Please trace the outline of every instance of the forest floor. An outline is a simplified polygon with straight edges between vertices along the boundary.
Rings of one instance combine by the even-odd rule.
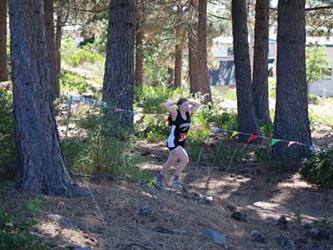
[[[275,169],[267,164],[250,162],[229,167],[212,165],[204,162],[204,155],[199,165],[194,158],[184,173],[183,179],[188,192],[157,191],[155,187],[142,183],[104,177],[96,178],[77,177],[76,181],[81,185],[88,188],[92,195],[86,197],[67,199],[67,198],[39,196],[42,202],[36,233],[47,249],[74,249],[79,246],[94,249],[223,249],[224,241],[229,249],[333,249],[333,225],[324,228],[312,226],[311,222],[318,221],[324,217],[333,215],[333,191],[319,189],[303,180],[293,166],[283,170]],[[24,211],[24,204],[36,196],[16,191],[13,182],[5,182],[0,186],[1,208],[6,211]],[[154,144],[143,142],[137,143],[144,155],[139,167],[157,173],[167,156],[164,143]],[[215,230],[217,234],[221,234],[220,244],[207,235],[207,230]]]
[[[78,247],[87,247],[91,249],[204,249],[293,249],[324,250],[333,249],[333,227],[332,223],[327,226],[322,218],[333,216],[333,190],[324,190],[310,184],[302,179],[295,166],[287,166],[282,169],[265,163],[249,162],[227,166],[209,164],[205,160],[211,146],[207,145],[198,165],[196,159],[192,159],[182,177],[188,192],[159,191],[153,186],[140,182],[135,182],[122,179],[110,178],[106,175],[98,178],[76,177],[76,182],[89,190],[90,196],[70,199],[59,197],[36,196],[32,194],[16,191],[14,181],[0,181],[0,208],[5,211],[24,215],[26,204],[34,198],[39,198],[42,202],[35,233],[47,249],[74,249]],[[154,144],[141,141],[136,143],[138,151],[142,153],[141,161],[136,166],[157,174],[168,154],[164,142]],[[312,133],[314,143],[318,145],[333,146],[333,127],[329,125],[321,125]],[[332,118],[332,98],[324,101],[322,105],[309,105],[314,113]],[[220,107],[235,108],[236,101],[224,100]],[[67,127],[62,125],[59,129],[62,137]],[[74,128],[70,126],[70,133],[74,132]]]

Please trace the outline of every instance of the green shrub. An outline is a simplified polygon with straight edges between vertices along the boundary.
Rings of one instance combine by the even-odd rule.
[[[14,176],[15,174],[15,152],[14,129],[14,123],[12,115],[12,96],[10,92],[6,91],[0,89],[1,96],[0,97],[0,115],[1,119],[0,126],[0,171],[7,173]]]
[[[176,89],[172,88],[168,88],[162,85],[153,86],[147,85],[142,86],[144,87],[139,87],[135,88],[134,97],[135,104],[138,108],[142,108],[143,113],[166,113],[165,108],[161,105],[163,101],[170,98],[174,99],[178,96],[179,97],[188,95],[185,90],[180,88]]]
[[[201,125],[196,125],[196,126],[190,129],[188,133],[188,139],[192,140],[192,141],[200,144],[204,142],[207,137],[211,134],[211,132],[207,127],[199,126]]]
[[[237,147],[236,147],[232,145],[228,145],[223,141],[221,140],[216,143],[211,151],[209,151],[208,156],[208,162],[210,162],[214,164],[227,166],[230,164],[238,163],[242,163],[248,160],[249,160],[248,150],[241,146]]]
[[[77,48],[72,37],[68,36],[63,39],[62,44],[62,59],[67,63],[73,66],[77,66],[81,65],[85,62],[91,63],[93,64],[97,63],[98,64],[103,64],[104,62],[104,57],[98,53],[94,51],[88,46],[80,48]]]
[[[328,76],[330,76],[330,60],[328,56],[326,48],[324,46],[320,46],[313,44],[311,45],[306,47],[306,80],[308,84],[310,84],[318,80],[323,79]]]
[[[224,112],[218,111],[214,113],[213,113],[210,119],[211,122],[215,122],[217,127],[220,128],[222,128],[230,130],[238,130],[237,115],[236,113],[232,112]]]
[[[78,74],[65,70],[61,70],[60,77],[60,79],[59,79],[62,91],[67,92],[72,91],[76,91],[80,94],[87,92],[88,90],[92,90],[91,86],[87,83],[86,79]]]
[[[145,170],[141,170],[135,166],[138,156],[136,153],[134,138],[126,134],[126,131],[118,131],[119,127],[117,128],[113,122],[106,123],[102,116],[99,114],[90,114],[85,116],[79,112],[73,119],[78,129],[83,130],[82,136],[75,138],[69,138],[61,142],[65,162],[70,171],[75,174],[90,174],[109,173],[115,176],[125,176],[129,178],[149,179],[150,175]],[[113,129],[117,131],[112,131]]]
[[[317,114],[310,109],[309,110],[309,117],[311,130],[314,130],[321,125],[333,126],[333,116],[325,116]]]
[[[36,237],[32,233],[34,227],[37,223],[35,218],[40,212],[41,201],[38,199],[34,199],[26,205],[26,211],[27,215],[24,218],[17,213],[7,213],[0,210],[0,249],[17,249],[36,250],[43,249],[42,245],[37,241]]]
[[[145,72],[145,83],[152,85],[159,85],[168,86],[172,81],[173,77],[172,70],[166,66],[165,61],[167,57],[164,50],[161,50],[160,46],[162,41],[160,39],[158,35],[154,40],[147,41],[143,39],[142,51],[144,60],[144,67],[143,71]]]
[[[319,104],[320,100],[320,97],[310,94],[308,96],[308,102],[311,104]]]
[[[186,141],[186,150],[188,154],[190,161],[194,163],[194,162],[196,163],[198,159],[200,152],[202,149],[202,143],[195,141],[190,138]],[[201,157],[201,161],[202,163],[202,159]],[[202,158],[202,155],[201,156]]]
[[[254,153],[256,161],[263,162],[270,162],[271,160],[271,147],[269,146],[259,146],[255,149]]]
[[[69,55],[64,56],[63,58],[65,61],[66,62],[71,65],[76,66],[82,65],[85,61],[86,62],[94,64],[96,63],[103,64],[104,58],[99,54],[95,52],[86,50],[84,49],[79,48]]]
[[[267,137],[271,137],[273,133],[273,124],[268,124],[270,125],[265,124],[261,121],[259,121],[259,125],[260,129],[262,135]]]
[[[62,40],[61,45],[61,50],[62,52],[66,52],[70,50],[74,50],[76,49],[76,45],[75,44],[74,39],[73,37],[69,35],[65,35]]]
[[[162,116],[155,116],[147,115],[145,116],[144,116],[142,121],[140,124],[136,124],[135,127],[135,131],[137,135],[141,138],[145,138],[146,139],[150,142],[158,142],[166,139],[170,130],[170,128],[166,119]]]
[[[329,188],[333,188],[333,149],[329,149],[327,150],[323,150],[313,154],[308,159],[304,160],[302,164],[302,168],[300,169],[300,173],[308,180],[313,183],[318,184],[323,187]]]
[[[222,95],[224,99],[229,100],[235,101],[237,100],[236,89],[237,88],[228,88],[226,89],[224,90],[226,91],[223,91]]]

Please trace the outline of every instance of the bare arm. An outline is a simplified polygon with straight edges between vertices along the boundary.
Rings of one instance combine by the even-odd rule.
[[[199,102],[193,101],[189,101],[189,103],[191,106],[189,110],[190,115],[191,114],[197,110],[201,105]]]
[[[175,120],[177,115],[176,111],[173,107],[176,103],[172,101],[168,100],[166,100],[166,101],[162,103],[162,104],[170,115],[171,115],[172,120]]]

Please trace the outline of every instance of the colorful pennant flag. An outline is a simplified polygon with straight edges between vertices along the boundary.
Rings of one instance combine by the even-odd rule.
[[[117,112],[124,112],[126,110],[119,108],[114,108],[114,111]]]
[[[312,144],[310,145],[309,146],[309,150],[310,152],[314,152],[318,150],[319,148],[319,147],[313,144]]]
[[[273,146],[279,142],[286,142],[288,143],[288,147],[290,147],[295,144],[298,145],[306,146],[312,152],[319,150],[321,148],[313,144],[305,144],[295,141],[287,141],[280,139],[275,138],[271,138],[271,143],[269,144]],[[248,141],[248,143],[252,142],[259,138],[267,138],[269,137],[264,137],[252,134],[245,133],[231,130],[218,128],[214,128],[213,130],[215,134],[216,133],[223,131],[224,132],[229,132],[233,134],[229,137],[232,138],[240,134],[249,136]]]
[[[278,139],[272,138],[271,142],[271,146],[275,145],[276,144],[282,140]]]
[[[256,140],[258,137],[257,135],[251,134],[248,139],[248,143],[250,143]]]
[[[288,147],[290,147],[295,144],[300,144],[298,142],[294,141],[290,141],[288,145]]]
[[[231,138],[235,137],[241,133],[237,131],[233,131],[232,135],[229,137]]]

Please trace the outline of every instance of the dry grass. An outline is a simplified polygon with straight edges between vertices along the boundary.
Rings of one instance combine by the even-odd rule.
[[[210,228],[221,232],[226,235],[228,241],[229,249],[281,249],[271,238],[280,231],[272,221],[282,215],[286,216],[290,224],[289,230],[282,232],[291,237],[301,237],[304,233],[301,227],[296,225],[295,218],[296,211],[301,208],[302,220],[309,221],[333,212],[327,203],[333,197],[332,193],[318,193],[311,191],[307,191],[311,186],[301,180],[297,174],[280,182],[269,183],[259,176],[244,177],[236,172],[231,175],[215,171],[210,178],[207,189],[207,177],[203,174],[191,184],[190,189],[202,194],[213,196],[212,202],[207,202],[192,195],[181,195],[169,191],[159,192],[152,188],[147,191],[142,186],[127,182],[111,182],[103,180],[98,183],[94,182],[87,182],[83,179],[79,180],[83,186],[89,187],[93,196],[73,199],[67,199],[56,197],[42,197],[43,201],[42,211],[36,231],[48,249],[70,249],[76,246],[88,246],[94,249],[221,249],[221,247],[201,233],[203,229]],[[6,184],[1,190],[1,198],[8,201],[4,205],[6,210],[11,210],[34,196],[18,192],[13,188],[13,184]],[[254,229],[258,230],[268,239],[268,243],[264,244],[252,242],[248,234]],[[248,213],[248,223],[239,222],[232,219],[230,209],[235,209]],[[150,216],[138,215],[137,211],[146,205],[153,211]],[[158,225],[177,232],[173,234],[156,232],[152,229]],[[55,214],[63,216],[66,220],[65,225],[49,216]],[[315,207],[321,208],[311,212],[313,199],[317,201]]]

